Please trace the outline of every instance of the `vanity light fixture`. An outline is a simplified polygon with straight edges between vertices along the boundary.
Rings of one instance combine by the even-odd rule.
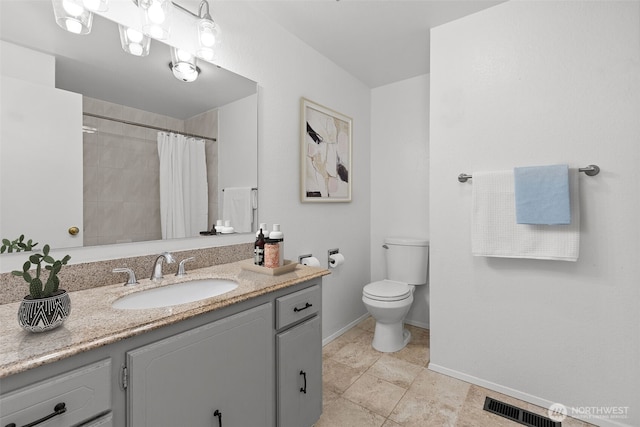
[[[202,59],[210,61],[214,59],[214,50],[213,48],[217,41],[218,37],[218,29],[209,12],[209,5],[207,0],[202,0],[199,7],[198,17],[199,18],[196,24],[199,46],[197,52],[197,56]]]
[[[119,30],[122,49],[126,52],[135,56],[143,57],[149,55],[151,41],[150,37],[135,29],[120,25],[119,26]]]
[[[165,40],[169,38],[171,30],[171,25],[173,9],[173,3],[169,0],[138,0],[137,3],[141,12],[142,18],[142,27],[144,34],[158,40]]]
[[[57,24],[65,30],[75,34],[87,34],[91,31],[93,16],[92,12],[85,8],[82,0],[52,0],[54,14]]]
[[[197,58],[193,54],[183,49],[171,47],[172,61],[169,65],[175,77],[180,80],[186,82],[192,82],[196,80],[201,70],[196,65]]]

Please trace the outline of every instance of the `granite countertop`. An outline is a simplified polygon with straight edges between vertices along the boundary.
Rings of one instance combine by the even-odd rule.
[[[42,333],[31,333],[24,330],[18,325],[17,316],[19,302],[0,305],[0,323],[2,327],[2,344],[0,348],[0,378],[12,375],[86,351],[93,349],[167,325],[300,283],[329,274],[328,270],[300,265],[290,272],[276,276],[269,275],[243,269],[242,266],[247,260],[189,271],[186,277],[167,276],[160,282],[153,282],[149,279],[139,280],[139,285],[123,287],[122,283],[68,293],[71,299],[71,314],[61,327]],[[219,296],[186,304],[160,308],[133,310],[113,309],[111,304],[121,296],[155,287],[202,278],[218,278],[236,281],[239,285],[235,290]]]

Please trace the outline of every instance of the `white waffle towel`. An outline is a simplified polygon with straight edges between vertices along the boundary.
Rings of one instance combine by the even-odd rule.
[[[472,243],[472,254],[476,256],[541,259],[552,260],[577,261],[579,253],[580,227],[580,219],[578,190],[578,169],[569,169],[569,184],[571,204],[571,225],[539,225],[517,224],[515,210],[514,177],[513,170],[489,172],[473,172]]]

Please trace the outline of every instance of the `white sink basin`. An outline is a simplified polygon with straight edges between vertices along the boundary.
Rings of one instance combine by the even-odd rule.
[[[186,282],[173,284],[157,288],[149,289],[124,296],[116,300],[112,306],[118,309],[144,309],[165,307],[192,302],[224,294],[237,288],[238,284],[232,281],[223,279],[202,279]]]

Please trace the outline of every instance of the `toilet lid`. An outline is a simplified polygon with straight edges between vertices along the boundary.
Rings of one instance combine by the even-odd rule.
[[[363,289],[363,295],[369,298],[380,301],[396,301],[408,298],[411,294],[411,289],[407,283],[388,280],[383,280],[368,284]]]

